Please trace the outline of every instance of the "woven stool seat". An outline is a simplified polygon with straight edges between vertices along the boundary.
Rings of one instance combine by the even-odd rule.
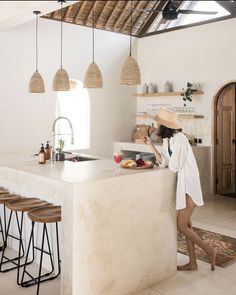
[[[9,192],[5,189],[1,187],[0,188],[0,195],[3,194],[9,194]]]
[[[20,198],[22,199],[17,199],[6,203],[7,208],[13,211],[19,211],[24,212],[29,211],[35,208],[47,205],[49,204],[46,201],[38,199],[39,198]]]
[[[61,206],[48,205],[48,206],[43,207],[34,209],[28,212],[28,218],[35,222],[47,223],[51,223],[60,222],[61,220]]]
[[[22,198],[20,196],[12,194],[0,194],[0,204],[5,204],[10,201]]]

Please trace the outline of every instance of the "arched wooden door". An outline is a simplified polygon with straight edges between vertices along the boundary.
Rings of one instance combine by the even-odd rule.
[[[215,134],[216,138],[215,147],[215,173],[216,171],[215,180],[215,190],[217,194],[223,194],[236,197],[236,187],[235,182],[236,173],[235,175],[236,167],[236,159],[235,155],[236,151],[236,139],[235,116],[236,87],[236,83],[232,83],[225,86],[219,94],[216,101],[215,110],[216,119],[215,121],[216,125]]]

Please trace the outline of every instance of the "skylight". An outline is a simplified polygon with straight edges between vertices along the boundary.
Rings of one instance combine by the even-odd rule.
[[[193,14],[179,14],[177,19],[175,20],[164,20],[161,14],[161,12],[158,16],[148,31],[148,32],[152,32],[164,30],[176,27],[188,25],[200,22],[217,18],[230,15],[230,13],[215,1],[184,1],[182,5],[181,5],[179,9],[183,10],[187,9],[189,10],[206,11],[215,11],[218,13],[213,15]]]

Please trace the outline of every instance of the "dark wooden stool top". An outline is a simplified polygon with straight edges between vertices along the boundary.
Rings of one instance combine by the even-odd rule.
[[[6,203],[7,208],[13,211],[17,211],[26,212],[32,210],[32,209],[47,205],[48,205],[48,202],[41,200],[37,198],[21,198],[19,199],[13,200]]]
[[[9,192],[5,189],[1,187],[0,188],[0,195],[3,194],[9,194]]]
[[[47,223],[51,223],[60,222],[61,220],[61,206],[50,205],[43,207],[34,209],[28,212],[28,218],[35,222]]]
[[[20,199],[20,196],[19,195],[11,194],[7,193],[9,194],[0,194],[0,204],[5,204],[10,201],[18,199]]]

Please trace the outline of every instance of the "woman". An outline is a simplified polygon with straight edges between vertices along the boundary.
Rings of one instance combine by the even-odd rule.
[[[177,173],[176,204],[176,209],[178,210],[177,221],[178,230],[185,235],[189,257],[189,263],[177,267],[178,270],[197,270],[198,268],[195,252],[194,245],[195,244],[202,248],[208,256],[210,261],[212,271],[215,271],[215,261],[216,253],[215,249],[209,246],[193,231],[192,227],[191,216],[196,205],[201,206],[204,204],[202,194],[198,168],[196,162],[192,149],[177,120],[177,113],[164,108],[161,108],[157,113],[155,119],[159,125],[158,134],[163,140],[162,152],[158,151],[149,137],[146,137],[146,140],[150,145],[155,155],[157,163],[162,167],[168,166],[170,170]]]

